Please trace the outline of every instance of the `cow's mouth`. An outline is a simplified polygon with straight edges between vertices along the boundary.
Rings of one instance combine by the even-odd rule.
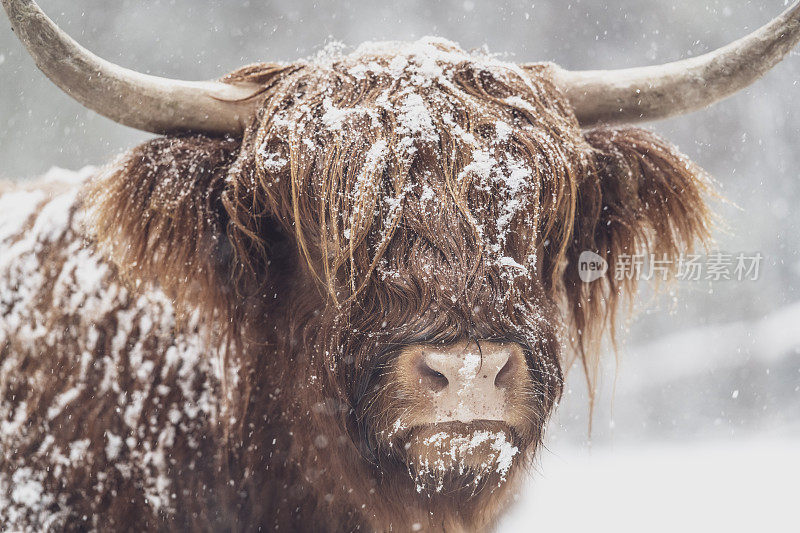
[[[514,429],[506,423],[498,421],[475,421],[470,423],[451,422],[421,426],[410,429],[403,440],[403,446],[406,464],[419,492],[448,492],[465,489],[475,491],[503,484],[524,455],[524,445]]]

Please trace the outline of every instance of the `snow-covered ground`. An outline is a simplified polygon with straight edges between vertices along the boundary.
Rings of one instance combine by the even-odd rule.
[[[662,444],[654,443],[590,449],[571,446],[544,451],[541,466],[521,492],[519,502],[498,529],[502,532],[545,531],[646,532],[797,532],[800,528],[800,439],[791,440],[758,438],[741,440],[688,442],[681,444]]]
[[[519,502],[499,528],[503,532],[536,531],[598,531],[631,532],[652,531],[800,532],[800,309],[796,303],[754,321],[702,327],[680,331],[622,351],[618,368],[609,367],[595,411],[592,447],[586,444],[588,430],[585,395],[580,392],[580,375],[571,375],[569,393],[565,395],[536,470],[519,493]]]

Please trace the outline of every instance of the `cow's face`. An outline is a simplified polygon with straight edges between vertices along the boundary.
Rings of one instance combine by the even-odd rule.
[[[546,76],[486,57],[474,57],[440,42],[422,42],[391,54],[375,48],[314,66],[304,66],[269,99],[240,164],[255,168],[252,184],[237,182],[228,200],[246,214],[258,209],[250,199],[263,194],[263,203],[297,243],[307,284],[314,285],[319,313],[305,327],[304,339],[312,339],[318,383],[329,383],[328,396],[344,396],[352,411],[351,429],[365,455],[389,468],[393,464],[411,472],[421,490],[448,491],[497,485],[539,442],[545,421],[561,391],[560,350],[562,319],[556,306],[553,282],[570,233],[577,184],[587,165],[588,147],[572,114]]]

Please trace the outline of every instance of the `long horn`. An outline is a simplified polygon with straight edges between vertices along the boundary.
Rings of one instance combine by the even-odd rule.
[[[749,35],[715,51],[696,57],[661,65],[615,70],[570,71],[557,67],[554,76],[555,81],[565,93],[572,105],[581,125],[587,127],[601,123],[631,123],[665,118],[704,108],[752,84],[786,56],[800,40],[800,0],[777,18]]]
[[[42,72],[69,95],[85,106],[123,125],[155,133],[203,132],[213,134],[239,134],[256,109],[256,102],[248,98],[258,91],[258,87],[247,84],[229,84],[216,81],[185,81],[168,79],[135,72],[101,59],[82,47],[54,24],[41,10],[33,0],[0,0],[11,22],[12,27]]]

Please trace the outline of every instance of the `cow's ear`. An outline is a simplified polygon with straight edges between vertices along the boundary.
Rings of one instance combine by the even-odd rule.
[[[637,274],[628,268],[641,257],[653,257],[674,269],[678,265],[681,254],[686,252],[699,242],[710,239],[710,213],[706,201],[712,190],[711,181],[702,170],[674,147],[651,132],[637,128],[604,129],[586,131],[585,138],[591,148],[591,170],[579,186],[573,239],[568,252],[568,265],[563,275],[579,350],[586,354],[607,330],[613,337],[616,316],[621,300],[631,301],[636,289]],[[581,277],[579,261],[583,252],[596,253],[608,266],[608,272],[592,281],[591,268],[585,268]],[[584,260],[597,257],[584,253]]]
[[[156,283],[179,303],[220,301],[230,289],[232,253],[226,234],[227,217],[221,200],[227,174],[239,151],[240,140],[193,135],[157,138],[134,148],[113,164],[92,183],[86,197],[89,226],[98,243],[120,270],[121,275],[133,284]]]

